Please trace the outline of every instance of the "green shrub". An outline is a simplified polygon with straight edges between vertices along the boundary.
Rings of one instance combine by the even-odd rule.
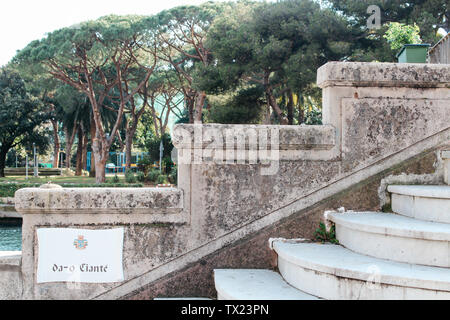
[[[166,157],[162,159],[162,171],[167,174],[170,174],[174,165],[173,161],[172,161],[171,157]]]
[[[110,178],[106,179],[106,183],[113,184],[121,183],[120,182],[120,180],[118,176],[117,175],[116,173],[112,178]]]
[[[14,193],[18,190],[24,188],[31,188],[38,187],[43,184],[29,183],[1,183],[0,186],[0,197],[14,197]]]
[[[170,183],[175,184],[177,184],[177,176],[178,178],[177,171],[177,167],[178,166],[174,165],[171,170],[168,177]]]
[[[166,184],[170,183],[168,181],[168,177],[166,175],[162,174],[158,176],[157,181],[158,184]]]
[[[153,161],[151,157],[149,155],[145,155],[142,159],[139,160],[138,166],[139,170],[140,170],[143,172],[144,176],[147,176],[153,165]]]
[[[120,180],[117,174],[115,174],[112,180],[112,183],[119,183],[120,181]]]
[[[160,159],[160,146],[161,140],[163,143],[163,148],[164,146],[163,154],[163,158],[170,157],[174,146],[173,145],[171,141],[171,136],[167,133],[166,133],[161,137],[163,138],[156,138],[156,137],[150,141],[148,141],[146,147],[148,151],[148,156],[150,160],[152,162],[161,160]]]
[[[143,172],[139,171],[136,175],[136,178],[138,182],[144,182],[145,180],[145,174]]]
[[[160,174],[160,171],[158,169],[154,169],[150,171],[147,176],[147,181],[152,182],[157,182],[157,180]]]
[[[397,51],[401,49],[405,44],[418,44],[422,43],[420,36],[420,28],[416,24],[412,25],[406,25],[401,23],[395,22],[390,22],[388,28],[387,32],[385,33],[384,37],[390,45],[392,50]]]
[[[136,177],[134,173],[130,170],[127,170],[125,174],[125,181],[128,183],[136,183]]]

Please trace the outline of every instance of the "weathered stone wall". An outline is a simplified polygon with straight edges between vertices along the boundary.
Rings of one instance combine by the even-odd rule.
[[[435,173],[436,155],[437,150],[429,150],[363,181],[337,194],[296,213],[278,222],[209,255],[179,271],[167,275],[161,279],[129,294],[122,298],[135,300],[150,299],[157,297],[203,297],[216,298],[213,275],[213,269],[238,269],[242,268],[261,269],[276,269],[276,255],[269,249],[268,238],[299,239],[297,238],[314,239],[314,233],[323,218],[323,213],[328,210],[335,210],[341,207],[363,211],[381,211],[378,195],[378,189],[383,178],[390,176],[404,174],[408,176],[430,174]]]
[[[111,299],[120,298],[137,291],[136,297],[150,297],[165,291],[149,285],[192,264],[194,270],[208,270],[223,266],[215,257],[206,262],[207,269],[201,267],[206,258],[233,244],[250,250],[241,242],[254,236],[262,242],[273,236],[294,234],[297,229],[300,235],[310,236],[317,225],[317,217],[324,212],[321,206],[326,199],[349,201],[348,209],[358,202],[357,197],[364,195],[361,190],[356,197],[345,192],[350,188],[403,162],[432,149],[440,148],[450,142],[450,65],[435,66],[399,64],[346,63],[329,63],[318,70],[318,83],[323,89],[323,126],[280,126],[180,125],[175,128],[174,142],[179,152],[179,186],[166,194],[154,189],[127,189],[128,194],[99,191],[64,190],[60,191],[28,189],[19,191],[16,196],[16,209],[24,214],[22,272],[23,276],[24,298],[45,299],[87,299],[94,298]],[[43,227],[109,228],[117,225],[125,226],[124,255],[125,281],[119,284],[81,284],[74,289],[64,283],[36,284],[35,279],[37,257],[36,228]],[[265,150],[267,141],[276,143],[270,145],[267,158],[255,160],[253,150]],[[240,258],[239,254],[222,261],[236,266]],[[248,261],[254,262],[262,250],[266,250],[264,245],[256,250]],[[261,255],[261,265],[267,265],[267,252]],[[234,141],[226,138],[244,136]],[[229,157],[224,161],[219,161],[224,155]],[[235,256],[236,264],[229,262]],[[376,196],[372,201],[379,202]]]
[[[21,258],[20,253],[14,252],[0,252],[0,300],[6,300],[21,299],[22,297]]]

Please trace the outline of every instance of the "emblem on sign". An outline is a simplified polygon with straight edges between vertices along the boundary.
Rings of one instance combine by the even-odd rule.
[[[86,249],[87,245],[88,245],[88,241],[84,239],[84,236],[80,235],[77,237],[79,238],[74,240],[74,245],[76,249],[82,250]]]

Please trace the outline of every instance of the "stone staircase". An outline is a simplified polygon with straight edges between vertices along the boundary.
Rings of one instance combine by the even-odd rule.
[[[273,239],[270,246],[278,256],[278,273],[267,270],[236,270],[220,269],[213,271],[218,300],[295,300],[326,299],[450,299],[450,185],[390,185],[387,190],[391,195],[391,205],[393,213],[371,212],[336,212],[327,214],[327,220],[334,224],[339,245],[314,243],[309,241]],[[444,151],[445,177],[444,181],[449,184],[448,169],[450,162]]]

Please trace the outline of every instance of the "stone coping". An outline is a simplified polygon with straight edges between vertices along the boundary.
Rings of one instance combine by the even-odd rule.
[[[450,199],[450,186],[446,185],[388,185],[388,192],[402,195],[419,197],[430,198],[435,198]]]
[[[334,147],[336,143],[336,129],[331,125],[301,125],[297,126],[283,125],[240,125],[218,124],[179,124],[174,127],[172,141],[177,149],[223,149],[227,147],[227,136],[229,141],[233,140],[233,148],[242,150],[255,149],[262,145],[260,140],[267,136],[267,143],[270,144],[273,136],[277,135],[278,141],[274,146],[277,150],[328,150]],[[243,143],[236,143],[238,137],[242,137]],[[194,137],[196,141],[194,144]]]
[[[291,286],[277,273],[271,270],[257,269],[215,269],[214,274],[215,286],[218,293],[222,299],[229,300],[318,300],[318,298],[301,291]]]
[[[19,267],[21,263],[22,253],[21,251],[0,251],[0,265],[5,266],[10,266]]]
[[[361,62],[329,62],[318,69],[317,76],[317,83],[320,88],[325,88],[331,86],[373,87],[401,87],[424,88],[450,88],[450,64],[421,64],[399,63],[381,63],[375,62],[371,63]]]
[[[279,242],[274,242],[274,249],[280,258],[293,264],[317,272],[323,272],[340,277],[366,281],[374,274],[368,266],[376,266],[381,271],[377,274],[380,284],[386,284],[395,285],[403,287],[411,287],[435,290],[450,291],[450,270],[446,268],[417,265],[407,263],[397,262],[376,258],[356,253],[339,245],[325,244],[313,244],[305,243],[295,244]]]
[[[176,188],[60,188],[56,189],[38,188],[24,188],[15,192],[15,205],[16,211],[23,214],[52,213],[76,213],[111,214],[129,214],[133,213],[144,214],[170,214],[183,212],[183,191]]]
[[[387,236],[394,236],[406,238],[412,238],[424,240],[439,241],[450,241],[450,224],[444,223],[425,221],[390,213],[372,212],[348,212],[344,213],[333,213],[328,216],[331,221],[338,225],[344,226],[349,229],[356,230],[360,232],[381,234]]]
[[[0,204],[10,205],[14,205],[14,197],[0,197]]]

